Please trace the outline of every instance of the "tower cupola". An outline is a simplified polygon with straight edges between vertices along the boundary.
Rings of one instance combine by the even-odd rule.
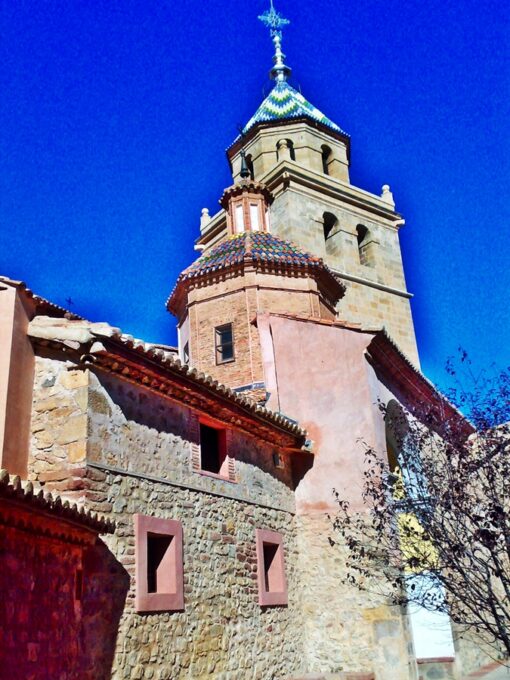
[[[225,190],[220,200],[220,205],[225,209],[227,216],[227,229],[229,236],[246,232],[264,232],[269,231],[269,207],[273,199],[271,194],[266,185],[252,179],[245,163],[245,158],[243,153],[241,175],[239,181]]]

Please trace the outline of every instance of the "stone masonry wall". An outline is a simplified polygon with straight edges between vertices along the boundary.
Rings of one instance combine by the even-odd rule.
[[[331,524],[326,515],[320,514],[296,517],[299,552],[299,580],[301,591],[302,615],[304,643],[304,654],[308,673],[335,673],[343,671],[374,673],[377,680],[415,680],[417,676],[408,621],[397,608],[386,605],[381,597],[369,592],[362,592],[342,582],[344,575],[345,554],[335,535],[335,545],[331,545],[327,537],[333,536]]]
[[[130,471],[126,474],[105,473],[104,481],[95,483],[88,493],[100,508],[111,507],[111,515],[119,527],[115,537],[110,539],[110,546],[130,575],[131,585],[119,631],[113,678],[218,678],[224,680],[252,678],[282,678],[300,668],[300,634],[296,621],[298,591],[295,574],[296,548],[289,465],[285,470],[274,470],[271,448],[237,433],[232,436],[231,451],[236,457],[236,484],[200,475],[190,470],[187,409],[113,378],[91,376],[91,425],[89,462]],[[182,521],[184,534],[185,612],[140,614],[134,611],[134,512]],[[284,534],[290,606],[260,609],[256,579],[255,528],[273,529]],[[267,503],[272,508],[258,507],[255,503]],[[203,491],[187,488],[186,484],[200,487]],[[161,479],[142,479],[146,474]],[[210,491],[225,494],[221,496],[210,495]]]
[[[271,208],[271,229],[278,237],[295,242],[304,249],[323,258],[327,264],[335,270],[367,280],[366,284],[343,280],[347,287],[346,296],[338,303],[338,314],[341,319],[374,327],[385,326],[392,337],[412,361],[418,362],[417,350],[409,298],[381,289],[369,284],[382,285],[406,292],[406,286],[399,242],[398,231],[385,220],[377,221],[375,216],[366,214],[361,210],[350,209],[336,201],[317,195],[317,197],[292,190],[286,190],[276,198]],[[356,228],[360,223],[370,230],[369,264],[361,264],[357,244]],[[339,221],[327,243],[324,239],[322,215],[325,211],[333,213]]]
[[[112,678],[130,680],[149,678],[164,680],[215,678],[219,680],[282,679],[301,670],[301,629],[299,623],[299,592],[296,581],[296,547],[293,515],[283,512],[129,476],[106,473],[103,482],[94,483],[93,494],[112,505],[112,515],[118,526],[116,534],[108,540],[111,549],[129,573],[131,584],[119,629]],[[134,512],[182,521],[184,540],[184,579],[185,603],[183,612],[139,614],[134,609],[134,539],[133,516]],[[289,607],[261,608],[258,604],[256,574],[255,527],[279,530],[284,536],[286,567],[289,589]]]
[[[284,469],[275,468],[272,446],[233,431],[228,452],[235,456],[236,484],[191,470],[190,409],[112,376],[99,376],[54,357],[37,358],[29,475],[65,496],[82,501],[88,508],[106,515],[116,522],[116,534],[105,539],[110,551],[91,551],[86,572],[87,586],[97,602],[112,599],[121,604],[121,611],[112,620],[110,633],[118,635],[113,664],[106,664],[94,680],[151,678],[158,680],[216,678],[220,680],[281,679],[302,672],[302,641],[299,598],[296,573],[297,551],[290,460],[283,454]],[[182,521],[184,535],[184,565],[185,605],[183,612],[143,614],[135,612],[135,552],[133,515],[137,513]],[[255,539],[255,528],[275,530],[283,534],[289,594],[289,606],[261,608],[258,603]],[[100,648],[104,630],[98,639],[90,625],[85,642],[92,651]],[[88,614],[100,629],[102,607],[89,608]],[[122,572],[110,566],[118,563]]]

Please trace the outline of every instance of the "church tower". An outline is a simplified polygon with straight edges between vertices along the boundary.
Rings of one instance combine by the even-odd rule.
[[[313,318],[337,319],[372,329],[383,327],[415,366],[419,364],[408,293],[405,282],[398,233],[405,220],[397,213],[390,187],[383,186],[381,195],[374,195],[349,183],[350,137],[289,84],[290,71],[281,48],[283,18],[272,8],[259,18],[269,27],[274,46],[273,66],[270,72],[274,87],[227,151],[234,183],[220,198],[221,209],[212,217],[204,208],[196,247],[203,252],[200,258],[181,274],[167,305],[178,318],[180,359],[235,388],[264,391],[263,361],[254,318],[261,312],[296,314]]]

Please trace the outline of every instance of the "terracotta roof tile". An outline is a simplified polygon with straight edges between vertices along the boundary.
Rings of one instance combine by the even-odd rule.
[[[35,490],[31,482],[22,483],[19,476],[10,477],[8,471],[3,468],[0,472],[0,499],[20,503],[30,509],[55,516],[64,521],[71,522],[101,534],[114,532],[116,526],[113,522],[74,504],[70,504],[67,500],[63,500],[58,496],[53,496],[49,493],[44,495],[43,489]]]

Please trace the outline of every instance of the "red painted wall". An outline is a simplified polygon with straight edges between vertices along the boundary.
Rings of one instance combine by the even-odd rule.
[[[22,505],[0,499],[0,677],[9,680],[107,680],[110,676],[119,618],[123,607],[128,584],[127,575],[95,533]]]

